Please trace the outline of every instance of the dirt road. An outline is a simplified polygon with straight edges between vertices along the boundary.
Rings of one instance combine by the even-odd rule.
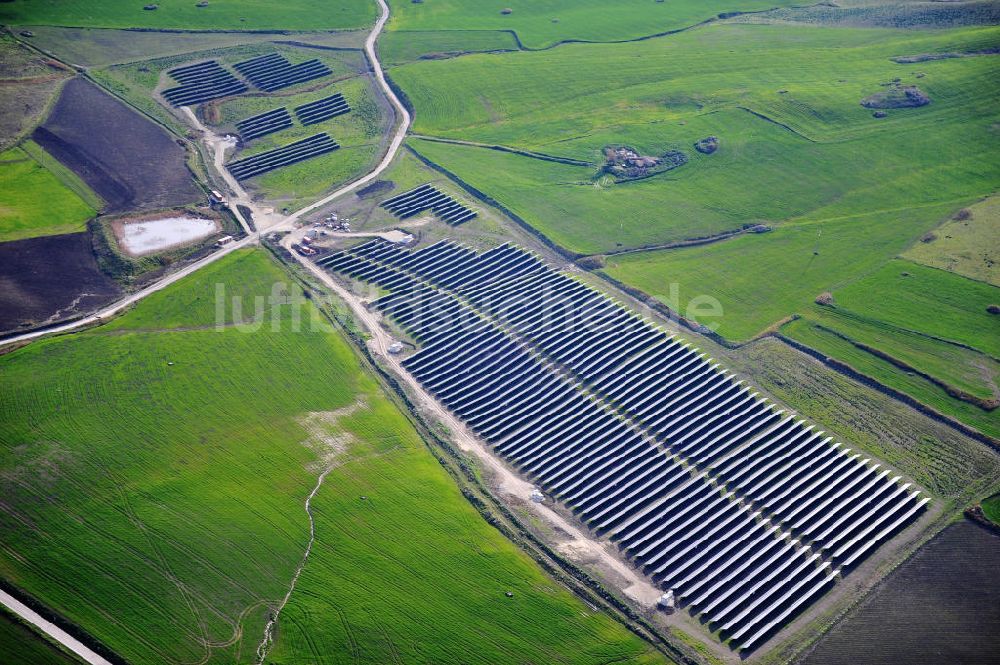
[[[108,661],[54,624],[50,622],[6,592],[0,590],[0,602],[11,611],[66,648],[85,662],[94,665],[112,665]]]

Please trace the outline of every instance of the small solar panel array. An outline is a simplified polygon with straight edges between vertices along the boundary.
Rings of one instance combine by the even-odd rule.
[[[372,305],[394,319],[420,343],[420,350],[403,361],[403,367],[519,471],[573,510],[594,532],[610,536],[630,561],[738,650],[750,651],[758,647],[891,536],[916,519],[928,501],[889,470],[836,443],[799,418],[774,407],[695,348],[634,314],[586,284],[550,268],[525,250],[505,245],[480,253],[446,240],[413,252],[376,239],[317,259],[319,267],[378,285],[389,292]]]
[[[239,180],[244,180],[286,166],[331,152],[341,147],[327,133],[320,133],[307,138],[282,147],[229,163],[226,168]]]
[[[398,218],[405,219],[413,216],[425,210],[430,209],[444,221],[452,225],[457,225],[465,222],[475,217],[477,213],[459,203],[454,199],[429,184],[425,184],[412,190],[383,201],[380,205]]]
[[[176,68],[166,72],[182,85],[164,90],[163,95],[174,107],[194,105],[217,98],[240,94],[249,90],[245,84],[214,60]]]
[[[293,66],[284,56],[278,53],[273,53],[238,63],[233,67],[242,74],[256,87],[268,93],[294,85],[326,76],[332,73],[330,69],[318,59],[311,59]]]
[[[286,108],[279,108],[237,122],[236,126],[242,138],[247,141],[292,127],[292,119]]]
[[[340,92],[331,96],[299,106],[294,109],[296,116],[303,125],[315,124],[350,112],[350,106]]]

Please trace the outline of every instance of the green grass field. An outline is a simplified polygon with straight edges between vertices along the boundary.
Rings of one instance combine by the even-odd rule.
[[[302,304],[302,332],[295,332],[291,306],[268,305],[273,283],[289,283],[288,276],[264,251],[240,251],[147,299],[113,324],[82,333],[39,341],[0,358],[0,454],[5,500],[0,573],[132,662],[250,662],[271,606],[284,596],[310,533],[303,504],[322,467],[336,465],[316,499],[317,543],[289,607],[289,622],[279,624],[276,662],[316,662],[312,644],[297,637],[294,627],[313,621],[325,658],[384,663],[386,654],[482,653],[493,662],[540,662],[553,653],[594,662],[607,653],[635,662],[661,662],[647,645],[604,615],[593,613],[541,575],[535,565],[476,515],[397,409],[385,397],[339,332],[313,326],[315,306]],[[539,639],[505,644],[484,640],[483,626],[492,634],[533,635]],[[243,303],[239,317],[227,303],[216,326],[216,290]],[[371,610],[391,601],[394,621],[374,623]],[[492,602],[495,591],[510,588],[518,591],[512,603]],[[260,296],[260,325],[230,325],[251,317]]]
[[[996,438],[1000,438],[1000,414],[997,410],[987,411],[978,406],[952,397],[943,389],[920,376],[902,369],[853,344],[851,335],[863,336],[857,327],[835,328],[831,326],[821,327],[811,318],[804,318],[782,326],[782,332],[797,341],[849,365],[854,369],[912,397],[940,412]],[[951,350],[946,347],[930,345],[922,356],[912,348],[891,345],[873,347],[895,356],[903,356],[922,371],[950,383],[957,383],[955,375],[962,371],[974,370],[970,361],[975,362],[976,358],[960,357],[961,365],[936,374],[933,365],[945,362]],[[897,338],[875,340],[898,342]],[[994,375],[997,364],[993,363]]]
[[[279,5],[261,0],[214,0],[204,7],[197,7],[195,2],[184,0],[161,0],[153,5],[159,7],[153,11],[143,10],[143,3],[124,0],[104,0],[99,3],[79,2],[62,2],[55,0],[14,0],[0,5],[0,23],[11,24],[114,28],[140,28],[189,30],[337,30],[361,28],[373,23],[377,15],[376,3],[365,0],[345,0],[334,5],[316,0],[293,0]]]
[[[892,55],[997,44],[1000,34],[993,28],[938,33],[721,25],[639,43],[565,46],[548,52],[474,55],[442,61],[422,61],[395,68],[391,74],[416,106],[415,132],[511,146],[594,162],[593,170],[505,154],[481,154],[476,148],[418,144],[418,149],[520,214],[543,233],[574,252],[591,253],[706,236],[749,223],[833,217],[975,198],[995,186],[997,172],[970,166],[989,162],[996,94],[987,81],[996,74],[996,59],[970,58],[921,63],[920,70],[891,62]],[[615,185],[593,181],[603,145],[625,142],[650,155],[681,148],[692,158],[687,165],[649,180]],[[923,109],[902,109],[879,121],[858,102],[893,77],[920,83],[936,101]],[[721,149],[709,157],[694,152],[693,142],[708,135],[719,136]]]
[[[1000,526],[1000,493],[982,501],[981,506],[986,517],[996,524]]]
[[[858,370],[992,436],[1000,436],[1000,411],[990,410],[949,393],[946,388],[879,354],[884,354],[956,390],[983,400],[1000,399],[1000,363],[997,342],[1000,337],[1000,320],[986,311],[987,307],[1000,297],[1000,290],[993,286],[970,280],[955,274],[901,260],[894,260],[862,279],[834,292],[836,307],[812,305],[802,310],[803,318],[783,326],[782,331],[794,339],[848,364]]]
[[[315,498],[317,542],[289,604],[281,615],[277,643],[269,658],[275,663],[304,664],[338,663],[349,657],[355,662],[506,663],[661,663],[663,658],[601,613],[587,609],[541,573],[512,545],[487,526],[466,502],[454,484],[390,405],[380,405],[344,420],[356,437]]]
[[[0,614],[0,661],[8,665],[71,665],[78,662],[75,658],[62,651],[57,647],[51,644],[18,619],[3,610]]]
[[[82,231],[86,228],[86,221],[94,216],[102,203],[77,177],[31,141],[22,146],[0,153],[0,242]]]
[[[966,208],[968,218],[963,214],[942,224],[906,251],[903,257],[922,264],[956,273],[974,279],[1000,286],[1000,197],[993,196]]]
[[[917,265],[907,261],[895,260],[881,267],[877,272],[834,292],[838,305],[856,313],[875,313],[868,316],[905,330],[912,330],[931,336],[967,345],[995,358],[1000,358],[1000,317],[987,312],[987,307],[1000,301],[1000,289],[939,270]]]
[[[621,0],[611,6],[600,0],[510,0],[505,3],[493,4],[470,0],[435,0],[416,4],[408,0],[391,0],[390,30],[507,30],[515,32],[526,48],[544,48],[561,41],[620,41],[682,29],[715,17],[721,13],[762,10],[794,4],[785,0],[675,0],[658,4],[649,0]],[[500,14],[505,7],[513,10],[509,15]]]

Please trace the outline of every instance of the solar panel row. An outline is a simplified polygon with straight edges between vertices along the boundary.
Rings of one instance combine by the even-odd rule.
[[[464,206],[428,183],[414,189],[383,201],[380,205],[396,216],[402,219],[411,217],[425,210],[431,210],[449,224],[456,225],[463,223],[475,217],[477,213]]]
[[[303,125],[315,124],[346,113],[350,112],[350,106],[340,92],[328,97],[296,107],[295,114]]]
[[[247,141],[292,127],[291,117],[286,108],[278,108],[237,122],[236,126],[242,138]]]
[[[373,304],[400,324],[420,343],[420,350],[403,362],[408,371],[513,465],[570,508],[595,532],[609,535],[636,566],[741,650],[755,649],[880,544],[916,517],[928,501],[886,470],[839,446],[798,418],[774,408],[708,358],[579,281],[547,267],[533,255],[507,244],[481,254],[446,241],[413,252],[379,240],[318,259],[319,266],[379,285],[390,293]]]
[[[229,163],[226,168],[239,180],[244,180],[286,166],[337,150],[339,146],[328,134],[321,133],[282,147]]]
[[[247,86],[214,60],[171,69],[167,73],[182,85],[167,89],[163,92],[163,96],[175,107],[195,105],[213,99],[247,92]]]
[[[238,63],[234,67],[250,81],[256,87],[267,92],[271,92],[305,82],[326,76],[332,73],[330,69],[318,59],[311,59],[293,66],[285,57],[276,52]]]

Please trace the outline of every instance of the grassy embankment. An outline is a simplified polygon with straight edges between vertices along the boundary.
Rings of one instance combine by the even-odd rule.
[[[388,31],[378,39],[378,50],[383,66],[389,67],[421,59],[436,59],[474,52],[501,51],[511,51],[519,49],[516,39],[513,33],[502,31],[464,30],[445,30],[437,31]]]
[[[981,505],[984,515],[995,524],[1000,525],[1000,493],[982,501]]]
[[[152,11],[143,9],[143,4],[122,0],[104,0],[100,3],[69,3],[35,2],[31,0],[13,0],[0,6],[0,22],[7,24],[113,28],[133,28],[187,30],[334,30],[362,28],[373,23],[377,15],[377,4],[366,0],[346,0],[333,6],[321,0],[292,0],[278,4],[261,0],[214,0],[202,8],[184,0],[161,0]]]
[[[71,665],[79,662],[73,657],[47,641],[18,619],[4,610],[0,612],[0,661],[7,665]]]
[[[306,546],[309,530],[303,503],[323,468],[333,468],[314,500],[317,541],[277,633],[276,660],[304,663],[351,654],[356,661],[439,659],[458,652],[490,662],[627,660],[658,662],[650,647],[602,614],[590,612],[480,518],[336,331],[310,329],[314,305],[303,305],[303,332],[293,332],[291,307],[262,304],[260,324],[234,325],[252,316],[255,298],[271,295],[273,282],[288,282],[287,275],[261,251],[237,253],[142,302],[134,311],[102,328],[34,343],[0,358],[0,455],[6,508],[0,519],[5,534],[0,573],[131,661],[251,661],[269,611],[284,594]],[[240,314],[227,305],[216,329],[216,287],[242,300]]]
[[[803,317],[781,328],[783,333],[860,371],[994,437],[1000,439],[1000,411],[995,407],[1000,399],[1000,317],[987,313],[987,307],[998,299],[996,287],[932,268],[896,259],[859,281],[834,292],[834,307],[814,305],[803,310]]]

